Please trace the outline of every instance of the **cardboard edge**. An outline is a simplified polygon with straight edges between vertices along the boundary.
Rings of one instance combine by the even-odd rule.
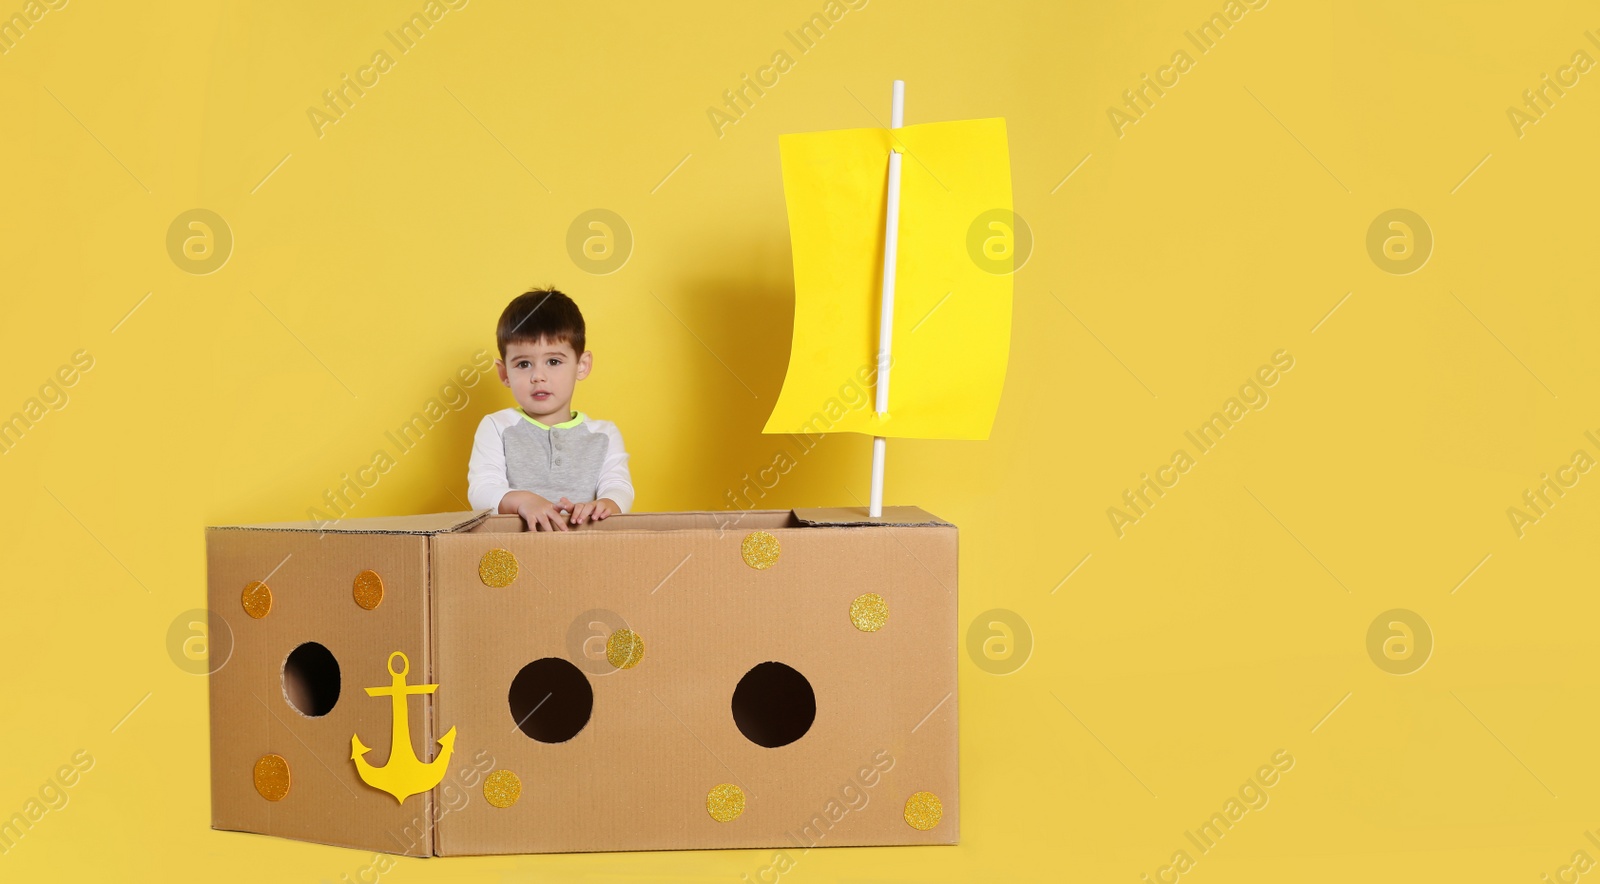
[[[866,507],[820,507],[796,508],[792,511],[797,521],[804,527],[864,527],[881,526],[904,527],[955,527],[954,525],[918,507],[910,506],[885,507],[883,516],[876,518],[870,516]]]
[[[423,543],[424,569],[423,606],[424,628],[427,644],[426,664],[428,684],[442,683],[438,671],[439,647],[436,575],[438,534],[426,538]],[[439,819],[443,815],[434,813],[442,797],[443,781],[428,792],[428,857],[442,856]],[[441,724],[436,693],[424,694],[425,745],[431,749],[435,746]],[[478,522],[491,514],[485,509]]]
[[[752,509],[748,510],[683,510],[625,513],[610,517],[602,524],[598,523],[574,529],[571,533],[578,536],[601,534],[622,534],[629,533],[660,534],[673,532],[711,530],[722,531],[784,528],[789,529],[807,527],[796,521],[792,509]],[[519,516],[512,514],[492,514],[471,531],[480,533],[527,534]],[[762,524],[762,517],[778,517],[784,521],[780,525]],[[650,524],[663,518],[680,522],[676,524]],[[493,530],[497,526],[517,525],[517,530]],[[698,523],[694,522],[697,517],[707,521]],[[453,532],[463,536],[470,532]],[[749,518],[753,516],[758,517],[753,523]]]
[[[953,822],[953,831],[949,832],[948,845],[959,845],[963,811],[965,807],[961,800],[964,794],[961,772],[961,723],[960,714],[962,703],[960,658],[963,651],[963,632],[960,616],[960,570],[961,562],[959,529],[955,529],[952,541],[952,565],[955,571],[954,605],[956,612],[952,642],[954,653],[952,663],[952,716],[955,722],[952,739],[952,753],[955,772],[954,779],[958,811]]]
[[[683,530],[700,530],[702,526],[690,525],[672,528],[638,529],[624,526],[631,518],[657,516],[699,516],[720,517],[735,513],[734,518],[721,527],[735,527],[749,515],[789,515],[793,523],[789,528],[834,527],[927,527],[956,528],[954,524],[915,506],[884,507],[884,515],[875,519],[870,516],[866,507],[806,507],[790,509],[712,510],[693,510],[629,513],[611,517],[618,523],[607,525],[605,531],[619,533],[637,530],[652,533]],[[509,519],[519,518],[511,514],[489,514],[468,528],[496,518]]]
[[[349,534],[362,534],[408,536],[431,536],[443,533],[459,533],[472,529],[494,513],[491,509],[452,513],[427,514],[419,516],[376,517],[361,519],[346,519],[320,524],[314,521],[206,526],[206,531],[264,531],[288,533]],[[425,519],[431,516],[457,516],[452,520],[441,520],[438,524],[411,528],[382,527],[381,523],[399,519],[412,518]]]
[[[440,854],[431,852],[423,853],[407,853],[399,852],[391,848],[378,850],[367,846],[352,844],[323,837],[291,837],[257,832],[218,825],[213,822],[210,827],[212,831],[272,839],[276,841],[289,841],[314,844],[358,851],[365,853],[376,853],[400,858],[421,859],[430,859]]]
[[[701,853],[743,851],[779,851],[795,849],[793,842],[777,842],[773,844],[708,847],[634,847],[569,849],[524,853],[455,852],[436,854],[440,857],[455,858],[484,857],[543,857],[656,853]],[[904,840],[887,840],[876,842],[818,844],[813,847],[830,851],[867,850],[904,847],[911,848],[947,848],[959,846],[959,840],[920,841]]]

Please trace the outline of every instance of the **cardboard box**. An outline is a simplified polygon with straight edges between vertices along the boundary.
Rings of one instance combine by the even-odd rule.
[[[957,708],[957,529],[915,507],[890,507],[875,521],[858,508],[619,515],[569,532],[528,533],[519,517],[473,513],[208,528],[209,607],[232,633],[232,653],[211,675],[212,827],[413,856],[672,849],[942,844],[958,843]],[[398,672],[404,672],[407,748],[398,742],[394,699]],[[410,757],[389,761],[391,744]]]

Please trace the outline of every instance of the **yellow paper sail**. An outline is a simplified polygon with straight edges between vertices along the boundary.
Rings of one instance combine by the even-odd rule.
[[[781,135],[780,148],[794,262],[795,312],[792,349],[784,385],[763,432],[808,434],[847,431],[894,438],[988,439],[1002,389],[1008,357],[1012,303],[1012,190],[1004,119],[999,118],[906,126],[895,130],[865,129]],[[888,415],[874,413],[889,154],[896,145],[903,151],[899,235]]]

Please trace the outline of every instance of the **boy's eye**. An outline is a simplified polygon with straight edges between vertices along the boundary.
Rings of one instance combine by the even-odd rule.
[[[552,358],[546,361],[549,365],[553,366],[561,364],[561,360],[557,358]]]

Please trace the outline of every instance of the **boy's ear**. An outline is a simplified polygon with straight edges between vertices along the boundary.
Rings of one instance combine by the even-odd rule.
[[[509,376],[503,359],[497,358],[494,363],[499,379],[503,385],[509,387]]]
[[[592,369],[593,356],[592,351],[586,351],[579,357],[576,374],[576,379],[581,380],[586,378]]]

